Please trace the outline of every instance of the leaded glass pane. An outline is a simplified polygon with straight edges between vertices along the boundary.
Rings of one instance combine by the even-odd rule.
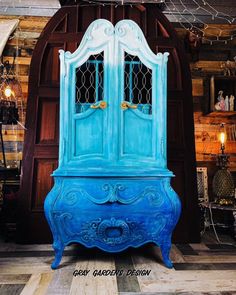
[[[98,101],[103,100],[104,94],[104,62],[103,53],[95,55],[91,55],[87,61],[82,65],[76,69],[76,88],[75,107],[76,113],[81,113],[87,110],[90,106]]]
[[[152,70],[147,67],[142,63],[138,57],[125,53],[124,80],[124,100],[129,102],[133,104],[137,104],[138,110],[146,114],[152,114]]]

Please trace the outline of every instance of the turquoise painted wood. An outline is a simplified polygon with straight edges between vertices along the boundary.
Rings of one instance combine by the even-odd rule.
[[[155,242],[161,249],[164,263],[168,267],[173,267],[169,257],[172,232],[179,218],[180,212],[180,200],[171,187],[170,180],[173,175],[166,167],[166,121],[167,65],[168,53],[155,55],[150,49],[141,30],[136,23],[130,20],[122,20],[114,27],[108,20],[98,19],[89,26],[78,49],[73,53],[60,51],[61,70],[60,83],[60,124],[59,167],[53,174],[55,184],[45,200],[45,213],[53,235],[53,247],[55,251],[55,259],[52,265],[53,270],[59,265],[65,246],[74,242],[80,243],[88,247],[96,247],[109,252],[121,251],[129,247],[138,247],[149,242]]]

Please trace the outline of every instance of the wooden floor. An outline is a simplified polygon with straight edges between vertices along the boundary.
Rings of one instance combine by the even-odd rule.
[[[163,266],[159,250],[156,246],[150,245],[137,249],[132,249],[119,254],[110,254],[97,250],[89,250],[77,245],[70,246],[65,251],[61,266],[58,270],[53,271],[49,268],[53,258],[53,252],[50,245],[17,245],[13,243],[0,242],[0,295],[6,295],[53,294],[57,295],[66,294],[89,294],[93,295],[120,294],[124,295],[133,294],[194,294],[198,295],[203,294],[236,294],[236,243],[231,239],[224,237],[224,243],[233,243],[232,245],[226,244],[217,244],[210,233],[203,238],[203,244],[177,244],[172,246],[171,257],[174,264],[174,269],[168,269]],[[102,270],[107,271],[108,276],[100,275]],[[75,270],[80,271],[80,275],[74,276]],[[86,269],[90,272],[85,275]],[[117,276],[113,274],[116,269]]]

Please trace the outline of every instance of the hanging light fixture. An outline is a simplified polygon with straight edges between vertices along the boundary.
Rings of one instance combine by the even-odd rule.
[[[218,169],[213,178],[213,193],[215,197],[215,201],[221,205],[234,205],[234,182],[231,174],[229,170],[228,169],[229,159],[229,155],[225,154],[225,146],[226,138],[225,125],[223,122],[220,126],[219,139],[221,145],[220,146],[221,153],[217,156],[217,163]]]
[[[19,114],[18,105],[22,100],[22,91],[21,86],[14,71],[15,63],[15,55],[12,63],[14,64],[10,65],[9,61],[6,61],[0,65],[0,124],[19,124]]]
[[[6,169],[7,166],[5,152],[3,137],[2,130],[4,125],[11,125],[13,126],[18,124],[24,127],[20,122],[23,116],[22,101],[23,94],[22,93],[22,89],[19,81],[15,72],[15,61],[16,55],[14,55],[12,66],[8,60],[0,64],[0,137],[2,154],[3,164]],[[19,116],[20,112],[22,113],[22,116]]]
[[[4,90],[4,94],[6,97],[7,98],[11,97],[12,93],[13,94],[11,89],[9,85],[7,86],[6,86]]]

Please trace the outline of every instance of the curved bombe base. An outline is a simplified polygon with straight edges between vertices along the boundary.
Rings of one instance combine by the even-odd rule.
[[[57,268],[62,258],[64,248],[71,243],[79,243],[89,248],[96,247],[108,252],[119,252],[131,247],[138,247],[148,243],[153,242],[160,247],[164,264],[169,268],[173,267],[169,257],[171,246],[171,238],[172,232],[179,218],[180,212],[180,202],[177,195],[170,186],[170,177],[158,177],[147,179],[131,178],[133,179],[121,178],[91,178],[69,177],[55,177],[55,184],[45,201],[45,213],[53,235],[53,248],[55,252],[55,259],[52,264],[52,269]]]
[[[171,248],[171,243],[165,242],[160,246],[157,242],[153,241],[158,247],[160,247],[164,264],[167,268],[172,268],[173,266],[172,261],[171,261],[169,256]],[[52,270],[53,269],[57,269],[60,263],[62,258],[65,245],[62,245],[59,247],[53,245],[53,248],[55,252],[55,257],[51,265]],[[126,249],[124,249],[119,251],[119,250],[110,251],[102,249],[99,246],[98,248],[107,252],[114,253],[120,252],[124,250]],[[135,247],[135,248],[139,247],[147,243],[150,243],[150,241],[149,241],[136,246]],[[80,242],[75,240],[75,241],[70,242],[69,244],[74,243],[79,243],[83,244]]]

